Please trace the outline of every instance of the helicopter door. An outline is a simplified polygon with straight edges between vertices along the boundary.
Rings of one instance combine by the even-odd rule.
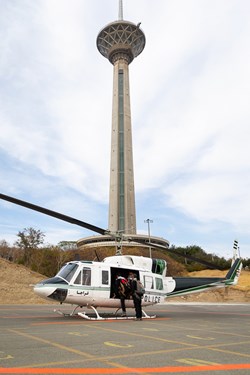
[[[110,298],[113,298],[115,294],[115,283],[117,275],[123,276],[123,277],[127,278],[128,276],[128,270],[126,269],[111,267],[111,281],[110,294]]]

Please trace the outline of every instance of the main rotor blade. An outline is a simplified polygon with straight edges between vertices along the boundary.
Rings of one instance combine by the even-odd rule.
[[[51,216],[60,220],[71,223],[98,233],[103,235],[105,234],[109,234],[109,232],[108,231],[98,227],[90,224],[71,217],[42,207],[37,205],[32,204],[28,202],[11,197],[0,193],[0,199],[2,199],[10,202],[30,209],[36,211],[40,212],[46,215]]]
[[[30,203],[10,196],[5,195],[0,193],[0,199],[22,206],[27,208],[44,214],[58,219],[90,230],[98,233],[102,235],[108,234],[112,237],[116,237],[115,235],[109,232],[109,231],[93,225],[68,216],[49,209],[36,205]],[[136,240],[133,239],[132,241],[157,249],[163,250],[178,256],[197,262],[206,266],[210,268],[219,269],[223,269],[213,264],[206,261],[168,248],[145,240],[136,239]]]
[[[172,254],[188,259],[204,265],[208,267],[213,269],[217,269],[222,270],[222,268],[218,266],[206,261],[187,254],[184,254],[178,251],[171,249],[168,248],[161,245],[155,244],[145,240],[136,239],[131,241],[136,242],[143,244],[152,248],[163,250]]]

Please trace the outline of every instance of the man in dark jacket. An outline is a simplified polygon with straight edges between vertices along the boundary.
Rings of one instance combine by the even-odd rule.
[[[142,320],[142,313],[141,300],[142,296],[137,294],[137,279],[135,274],[131,273],[129,275],[130,286],[131,290],[131,294],[133,299],[136,315],[136,320]]]

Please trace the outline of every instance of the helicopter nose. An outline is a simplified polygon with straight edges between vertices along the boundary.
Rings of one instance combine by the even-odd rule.
[[[47,298],[54,292],[56,288],[54,287],[49,286],[42,284],[36,284],[34,287],[34,293],[43,298]]]
[[[52,299],[56,301],[62,302],[66,299],[68,290],[63,288],[58,288],[54,286],[50,286],[47,284],[36,284],[34,288],[34,292],[38,295],[43,298],[47,298]]]

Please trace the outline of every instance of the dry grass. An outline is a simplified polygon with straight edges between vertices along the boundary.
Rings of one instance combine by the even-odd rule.
[[[33,285],[37,283],[45,278],[44,276],[37,273],[33,272],[24,266],[15,264],[1,258],[0,259],[0,273],[1,277],[0,282],[0,304],[34,304],[38,303],[41,304],[45,303],[49,303],[34,294],[33,289]]]

